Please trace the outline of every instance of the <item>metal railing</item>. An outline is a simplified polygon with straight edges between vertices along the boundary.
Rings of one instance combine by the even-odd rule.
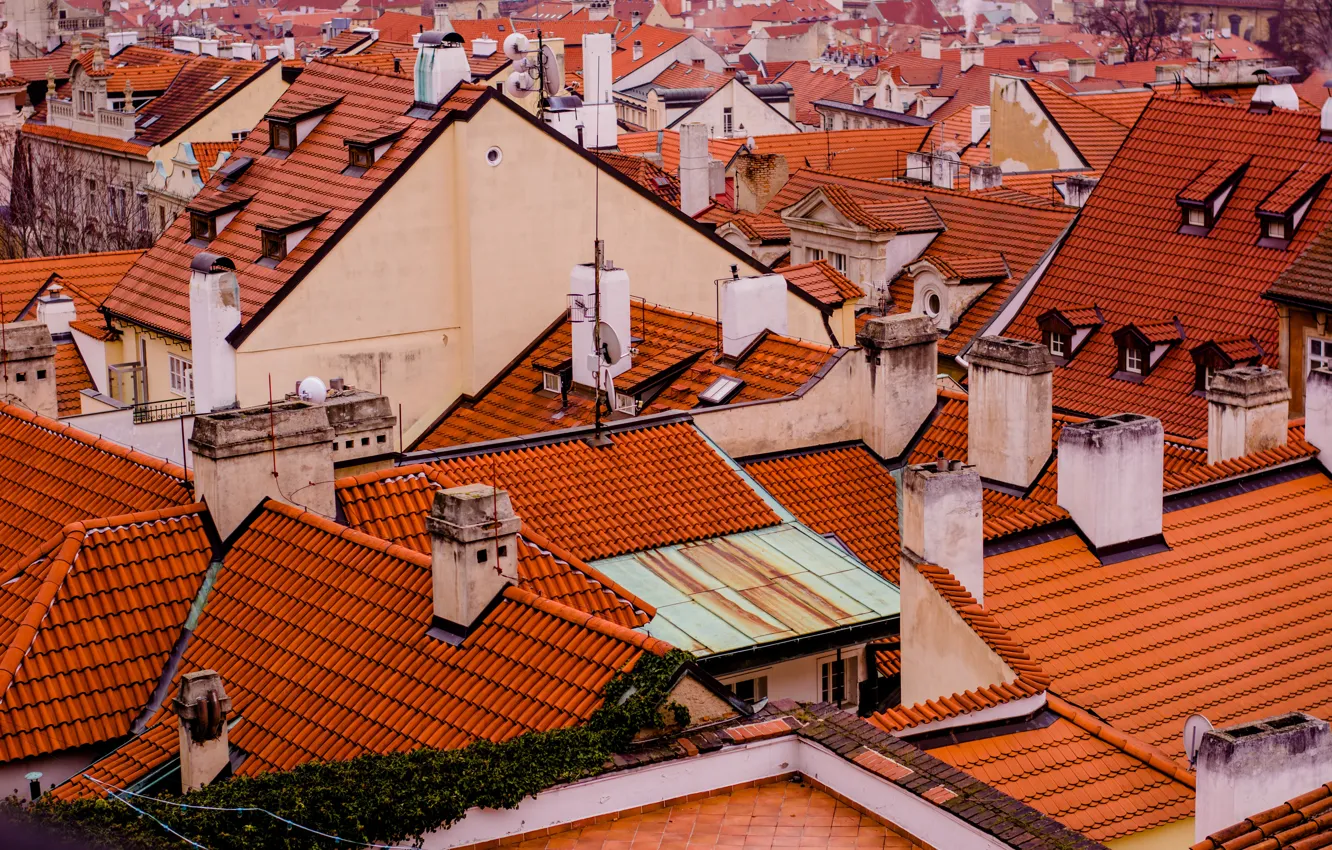
[[[194,414],[194,404],[192,399],[175,399],[170,400],[133,405],[133,424],[139,424],[169,420]]]

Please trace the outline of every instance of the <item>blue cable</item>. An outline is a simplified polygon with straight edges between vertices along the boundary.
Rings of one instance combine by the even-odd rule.
[[[168,832],[190,845],[201,850],[209,850],[205,846],[186,837],[173,829],[168,825],[151,814],[140,809],[118,794],[113,791],[108,795],[127,806],[141,816],[147,817],[156,823]]]

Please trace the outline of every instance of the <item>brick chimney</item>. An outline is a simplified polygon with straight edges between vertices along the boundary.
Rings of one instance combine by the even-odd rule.
[[[980,44],[964,44],[960,50],[960,70],[964,73],[974,66],[984,67],[984,46]]]
[[[237,405],[236,384],[236,353],[226,337],[241,323],[239,287],[233,260],[207,252],[201,252],[191,260],[190,297],[191,342],[196,414],[233,408]]]
[[[1208,408],[1208,463],[1213,464],[1285,445],[1288,439],[1289,404],[1291,393],[1282,373],[1260,365],[1239,367],[1215,373],[1207,390]]]
[[[263,499],[272,498],[332,518],[335,514],[333,457],[331,445],[335,435],[324,405],[302,401],[285,401],[274,404],[196,416],[189,445],[193,454],[196,493],[206,503],[218,531],[225,540]]]
[[[45,417],[58,418],[58,401],[55,366],[56,347],[50,331],[46,325],[36,320],[4,324],[0,341],[0,400],[18,405]]]
[[[1158,419],[1127,413],[1064,426],[1058,439],[1058,482],[1057,503],[1067,511],[1103,560],[1130,550],[1162,542],[1164,429]]]
[[[517,575],[517,535],[521,527],[507,492],[482,484],[472,484],[437,492],[427,522],[431,538],[433,611],[436,626],[450,642],[460,642],[499,594]]]
[[[1239,724],[1204,732],[1197,752],[1195,831],[1196,841],[1313,790],[1332,779],[1332,733],[1327,722],[1300,711],[1258,721]]]
[[[882,459],[894,458],[901,454],[935,406],[937,395],[936,387],[938,330],[930,318],[919,313],[870,318],[856,336],[868,364],[868,391],[863,390],[856,395],[864,402],[862,436],[864,443]]]
[[[737,209],[757,214],[784,187],[789,177],[789,168],[785,155],[748,153],[738,157],[736,162],[735,188]]]
[[[1325,368],[1318,368],[1310,371],[1305,382],[1305,439],[1320,450],[1319,458],[1325,467],[1332,465],[1332,370]]]
[[[918,36],[920,45],[921,55],[923,59],[939,61],[941,57],[941,37],[939,32],[935,31],[922,31]]]
[[[679,130],[680,160],[679,172],[680,180],[680,208],[686,215],[693,216],[709,206],[712,200],[710,193],[710,154],[708,144],[707,126],[701,123],[685,123]]]
[[[1053,361],[1046,347],[1035,342],[999,337],[978,338],[969,354],[968,457],[984,479],[1025,490],[1034,482],[1051,454]]]
[[[1002,169],[996,165],[986,163],[971,166],[969,172],[971,192],[987,189],[1002,187]]]
[[[231,699],[226,695],[220,675],[211,669],[183,674],[177,697],[172,702],[171,709],[179,718],[179,743],[182,793],[204,787],[223,775],[229,764],[227,718],[231,711]]]

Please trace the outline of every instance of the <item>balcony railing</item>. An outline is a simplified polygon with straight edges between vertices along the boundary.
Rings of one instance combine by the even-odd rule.
[[[169,420],[194,414],[194,405],[192,399],[174,399],[170,400],[134,405],[133,410],[133,424],[139,424]]]

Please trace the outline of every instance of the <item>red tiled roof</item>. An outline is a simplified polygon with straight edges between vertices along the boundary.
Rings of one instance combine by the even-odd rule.
[[[433,17],[397,11],[385,11],[370,25],[379,32],[379,40],[410,44],[413,37],[420,32],[433,29]],[[462,21],[451,21],[455,25]]]
[[[149,510],[166,509],[191,503],[190,492],[182,482],[183,469],[12,405],[0,405],[0,480],[7,482],[0,490],[0,570],[53,537],[68,523]]]
[[[1257,211],[1276,215],[1286,215],[1293,212],[1293,207],[1315,188],[1319,182],[1325,180],[1328,175],[1328,168],[1321,169],[1301,164],[1271,195],[1258,204]]]
[[[1276,366],[1278,326],[1274,309],[1260,297],[1332,218],[1332,202],[1325,191],[1315,200],[1287,250],[1258,247],[1259,223],[1254,208],[1301,166],[1325,170],[1332,167],[1332,149],[1318,142],[1318,116],[1276,109],[1271,115],[1252,114],[1238,107],[1159,96],[1150,103],[1038,285],[1010,328],[993,330],[1028,339],[1039,339],[1035,318],[1052,308],[1095,302],[1114,326],[1178,315],[1190,339],[1254,337]],[[1167,432],[1189,438],[1206,432],[1206,401],[1190,392],[1195,378],[1192,358],[1182,345],[1167,352],[1141,384],[1112,379],[1118,355],[1110,333],[1096,333],[1070,363],[1055,372],[1055,404],[1063,409],[1098,415],[1130,410],[1161,418]],[[1204,196],[1240,162],[1252,158],[1216,224],[1206,237],[1178,233],[1180,217],[1176,197],[1206,174],[1218,171],[1189,193]]]
[[[64,343],[56,346],[55,364],[58,398],[58,412],[60,417],[72,416],[81,413],[81,391],[95,386],[76,343]]]
[[[793,96],[790,108],[792,116],[797,122],[812,126],[822,126],[821,116],[813,106],[814,101],[823,100],[847,103],[852,102],[854,85],[850,76],[827,68],[815,70],[808,61],[793,62],[770,82],[786,82],[792,86]]]
[[[35,318],[34,300],[54,275],[59,278],[58,282],[75,301],[79,320],[103,324],[98,308],[106,296],[134,262],[143,254],[142,250],[111,252],[0,260],[0,298],[4,302],[3,321],[15,321],[21,318]]]
[[[206,183],[210,178],[213,167],[217,164],[218,158],[224,152],[229,155],[235,151],[240,143],[232,141],[225,142],[194,142],[191,146],[196,160],[199,164],[199,169],[202,180]]]
[[[344,138],[379,126],[387,119],[404,115],[414,101],[412,80],[373,74],[324,61],[311,62],[274,107],[282,110],[297,102],[342,98],[292,154],[282,161],[268,156],[268,124],[262,121],[233,155],[253,158],[254,162],[226,192],[256,195],[208,248],[235,261],[241,292],[243,323],[249,323],[341,229],[443,118],[476,102],[484,90],[466,84],[432,119],[411,119],[411,126],[380,160],[360,177],[342,175],[347,160]],[[106,307],[116,315],[181,338],[189,336],[188,281],[190,260],[200,250],[190,245],[188,217],[178,217],[107,298]],[[256,225],[317,198],[331,212],[274,268],[258,264],[262,246]],[[222,192],[216,177],[199,195],[203,201]]]
[[[905,127],[887,129],[830,131],[826,133],[794,133],[754,137],[754,151],[763,154],[779,154],[785,157],[792,173],[801,168],[826,166],[830,150],[836,173],[873,179],[899,175],[905,166],[905,153],[920,149],[930,131],[929,127]],[[621,152],[638,154],[657,150],[660,135],[664,169],[675,172],[679,169],[679,144],[677,131],[620,134],[617,143]],[[712,159],[728,161],[745,141],[740,139],[715,139],[708,141]]]
[[[863,298],[866,292],[844,275],[836,270],[826,259],[813,262],[784,268],[781,273],[788,283],[795,286],[824,305],[836,306]]]
[[[896,497],[898,484],[885,466],[865,446],[857,445],[746,463],[746,470],[802,523],[821,534],[833,534],[862,562],[894,584],[899,582],[900,546]]]
[[[612,57],[612,76],[617,80],[657,58],[666,52],[692,37],[692,32],[682,32],[644,24],[617,37],[617,48]],[[633,58],[633,45],[640,42],[642,47],[641,56],[638,60]]]
[[[1214,833],[1192,846],[1191,850],[1236,850],[1240,848],[1281,848],[1286,847],[1312,850],[1332,846],[1332,781],[1279,805],[1256,814],[1236,824]]]
[[[604,162],[628,177],[672,206],[679,206],[679,178],[641,156],[633,156],[611,151],[596,151],[597,155]]]
[[[467,478],[451,477],[438,466],[417,465],[338,480],[336,489],[350,527],[428,555],[432,552],[426,522],[436,491],[473,482]],[[631,628],[646,624],[655,609],[537,532],[526,526],[519,541],[518,565],[520,584],[540,595]]]
[[[136,144],[131,141],[123,141],[117,138],[83,133],[60,127],[39,123],[30,120],[22,125],[21,132],[57,141],[106,149],[146,158],[149,148],[142,144]]]
[[[212,557],[212,544],[201,513],[205,506],[197,505],[70,524],[29,557],[0,571],[0,644],[6,647],[0,659],[0,762],[115,740],[148,705]]]
[[[838,349],[768,333],[739,364],[731,365],[717,357],[717,322],[713,319],[637,302],[630,307],[633,335],[640,338],[631,372],[617,378],[617,391],[629,392],[637,378],[653,383],[644,390],[640,415],[698,407],[698,395],[722,375],[740,377],[746,382],[731,401],[749,401],[778,398],[795,393],[837,354]],[[533,364],[558,363],[572,355],[570,323],[561,320],[514,366],[473,399],[462,399],[416,442],[416,449],[436,449],[465,443],[525,435],[594,423],[592,396],[589,391],[574,389],[565,405],[557,393],[538,393],[543,373]],[[657,393],[652,379],[658,377],[667,382]]]
[[[1029,89],[1072,144],[1089,168],[1101,170],[1108,165],[1129,133],[1132,123],[1126,124],[1111,118],[1093,108],[1089,102],[1094,98],[1074,97],[1059,91],[1043,81],[1033,80],[1028,83]]]
[[[672,89],[695,88],[707,88],[715,92],[733,79],[735,75],[709,71],[705,68],[698,68],[677,61],[672,63],[652,80],[650,85],[662,88]]]

